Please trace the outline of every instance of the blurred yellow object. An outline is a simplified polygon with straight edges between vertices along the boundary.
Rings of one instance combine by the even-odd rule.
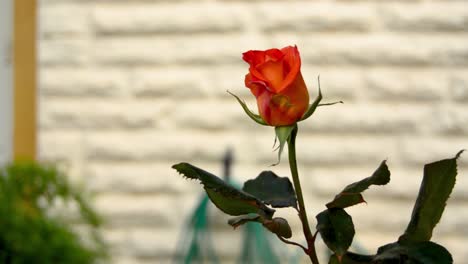
[[[14,122],[13,145],[13,155],[14,159],[23,158],[30,159],[34,159],[36,155],[36,73],[36,0],[16,0],[14,3],[14,63]]]

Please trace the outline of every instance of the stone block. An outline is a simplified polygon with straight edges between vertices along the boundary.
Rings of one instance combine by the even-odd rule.
[[[134,4],[130,6],[123,4],[108,3],[97,5],[93,11],[93,22],[95,29],[98,34],[127,34],[131,35],[144,34],[179,34],[202,33],[221,33],[239,31],[242,27],[242,16],[243,12],[238,5],[213,3],[192,3],[182,3]]]

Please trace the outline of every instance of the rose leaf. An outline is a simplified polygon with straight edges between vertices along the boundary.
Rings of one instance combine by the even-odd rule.
[[[354,225],[351,216],[347,214],[345,210],[340,208],[333,208],[331,209],[327,209],[320,213],[316,216],[317,222],[317,227],[316,227],[327,247],[339,256],[344,255],[351,244],[355,233]]]
[[[396,263],[411,264],[415,263],[434,264],[452,264],[453,260],[451,254],[442,246],[430,241],[402,244],[398,242],[388,244],[379,248],[377,254],[371,263]]]
[[[404,234],[400,237],[399,241],[429,241],[432,236],[433,229],[439,221],[442,215],[448,199],[455,184],[457,172],[457,160],[463,151],[458,152],[454,158],[442,160],[424,165],[424,174],[422,182],[409,224]]]
[[[254,213],[262,216],[267,219],[271,219],[272,215],[274,214],[275,210],[268,207],[265,204],[255,197],[243,191],[237,189],[222,180],[218,177],[206,171],[187,163],[180,163],[172,166],[175,169],[186,178],[199,180],[203,186],[209,198],[220,210],[229,215],[236,216]]]
[[[385,159],[377,169],[372,175],[362,180],[349,185],[344,188],[339,194],[335,196],[334,200],[328,203],[326,208],[344,208],[358,204],[365,201],[362,196],[361,193],[367,189],[368,189],[370,185],[383,185],[387,184],[390,180],[390,172],[387,165]]]
[[[254,179],[246,181],[242,189],[243,191],[252,195],[256,197],[265,203],[272,206],[276,208],[287,207],[292,207],[297,208],[297,200],[295,192],[289,178],[285,177],[281,177],[277,176],[274,172],[270,171],[263,171]]]

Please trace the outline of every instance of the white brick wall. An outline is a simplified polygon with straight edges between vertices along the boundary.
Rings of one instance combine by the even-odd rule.
[[[119,1],[41,0],[40,5],[39,61],[40,93],[40,158],[64,161],[69,167],[72,175],[81,179],[96,193],[96,206],[108,220],[104,235],[112,247],[114,258],[112,263],[164,263],[169,261],[176,245],[178,233],[202,190],[198,184],[181,179],[169,166],[180,161],[188,161],[216,172],[220,171],[220,159],[227,147],[233,147],[236,157],[234,173],[239,181],[252,177],[276,161],[276,154],[272,153],[273,129],[256,125],[245,116],[235,100],[224,91],[230,90],[244,98],[254,108],[255,101],[242,83],[248,66],[241,61],[241,53],[250,49],[260,49],[297,44],[303,58],[302,71],[312,97],[316,95],[316,77],[320,74],[325,101],[344,100],[345,104],[319,109],[313,118],[300,124],[298,156],[311,221],[330,199],[348,183],[369,175],[386,158],[393,175],[389,186],[369,190],[366,197],[369,204],[351,207],[357,230],[357,241],[373,253],[378,245],[394,241],[406,227],[418,189],[424,163],[452,156],[459,150],[468,146],[468,4],[465,0],[356,1],[259,1],[186,0],[174,1]],[[464,263],[468,255],[465,246],[468,242],[468,157],[461,157],[457,185],[433,239],[443,244],[452,252],[456,263]],[[227,227],[222,217],[216,227],[218,249],[227,261],[233,259],[227,248],[238,234]],[[287,163],[283,162],[274,170],[288,176]],[[301,240],[298,222],[293,219],[297,240]],[[294,218],[294,214],[286,212],[287,217]]]

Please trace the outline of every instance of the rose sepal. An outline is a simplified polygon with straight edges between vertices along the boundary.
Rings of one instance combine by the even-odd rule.
[[[275,127],[275,132],[276,136],[275,141],[276,143],[276,139],[279,143],[278,152],[278,159],[277,163],[271,165],[273,166],[277,165],[280,163],[281,159],[281,155],[284,148],[285,143],[288,141],[294,129],[297,129],[297,123],[292,124],[294,125],[286,126],[279,126]]]
[[[242,107],[246,114],[254,121],[261,125],[268,126],[268,124],[263,120],[261,116],[254,113],[250,110],[244,101],[240,99],[237,95],[234,94],[229,91],[227,91],[229,94],[236,98],[236,99]]]
[[[321,92],[320,83],[320,78],[318,78],[318,94],[316,98],[313,103],[309,105],[309,107],[302,117],[299,121],[302,121],[308,118],[314,113],[316,109],[319,105],[323,97]]]

